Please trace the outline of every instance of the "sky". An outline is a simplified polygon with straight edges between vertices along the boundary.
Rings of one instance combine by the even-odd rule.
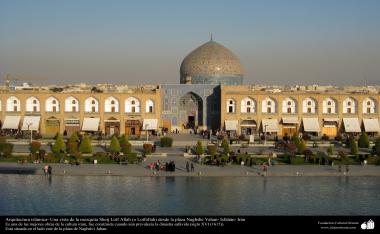
[[[260,1],[248,0],[182,0],[0,0],[0,75],[2,80],[7,74],[37,83],[48,84],[86,83],[145,84],[179,84],[179,68],[184,57],[194,49],[209,40],[211,32],[215,40],[233,51],[240,59],[246,70],[244,84],[288,85],[301,84],[340,85],[380,85],[380,0],[265,0]]]

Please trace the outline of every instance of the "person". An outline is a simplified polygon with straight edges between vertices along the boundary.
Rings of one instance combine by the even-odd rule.
[[[186,169],[188,173],[189,171],[189,162],[186,163]]]
[[[45,165],[43,169],[44,171],[45,176],[48,175],[48,165]]]
[[[194,172],[194,168],[195,170],[194,166],[193,161],[191,164],[191,172]]]
[[[52,173],[52,168],[49,164],[48,169],[48,174],[51,175]]]
[[[342,171],[342,167],[340,163],[338,166],[338,171],[341,172]]]
[[[349,171],[349,165],[347,163],[346,168],[346,173],[350,172]]]

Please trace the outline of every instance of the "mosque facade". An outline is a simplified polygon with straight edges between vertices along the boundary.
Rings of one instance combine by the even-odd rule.
[[[283,88],[243,85],[245,70],[239,59],[233,52],[214,40],[210,40],[188,54],[181,63],[180,72],[180,84],[163,84],[136,87],[107,85],[90,86],[85,84],[60,87],[52,87],[14,86],[7,84],[0,89],[0,125],[2,134],[18,134],[31,131],[37,132],[44,136],[55,136],[58,132],[68,135],[76,131],[102,134],[108,136],[115,134],[142,135],[148,132],[155,133],[164,131],[191,132],[198,130],[209,130],[227,133],[231,135],[257,135],[264,134],[280,136],[305,133],[317,136],[327,136],[332,137],[342,134],[356,134],[364,131],[375,135],[380,132],[379,117],[380,89],[375,87],[354,87],[347,89],[333,87],[303,86]]]

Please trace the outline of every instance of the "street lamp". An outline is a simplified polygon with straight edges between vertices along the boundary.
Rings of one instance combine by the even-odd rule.
[[[266,125],[268,124],[264,125],[264,145],[266,145],[266,132],[267,134],[266,129],[268,125]]]
[[[31,123],[27,123],[28,129],[29,131],[30,129],[30,144],[32,141],[32,135],[33,131],[31,127],[33,124],[33,122],[29,122]]]
[[[148,126],[150,125],[146,124],[145,125],[146,137],[147,139],[146,140],[148,144],[148,135],[149,137],[148,130]]]

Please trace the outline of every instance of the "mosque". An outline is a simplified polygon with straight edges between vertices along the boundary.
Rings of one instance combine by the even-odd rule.
[[[12,85],[9,80],[0,90],[0,125],[2,134],[16,134],[33,131],[47,137],[55,135],[59,132],[69,136],[74,131],[102,134],[108,136],[116,134],[140,135],[149,132],[153,134],[165,131],[191,132],[195,130],[211,130],[215,132],[223,132],[229,135],[260,135],[264,134],[278,136],[291,135],[295,133],[306,133],[312,135],[334,137],[341,134],[356,134],[364,131],[376,136],[380,131],[379,118],[380,87],[347,87],[315,86],[272,87],[243,84],[245,70],[239,59],[233,52],[212,39],[188,54],[180,65],[180,84],[163,84],[131,87],[126,85],[122,86],[103,84],[93,86],[84,84],[60,86],[32,86],[25,84],[21,86]]]

